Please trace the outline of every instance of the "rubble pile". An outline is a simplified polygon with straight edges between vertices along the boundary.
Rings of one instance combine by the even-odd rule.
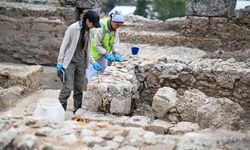
[[[141,128],[129,127],[123,127],[118,125],[114,125],[108,122],[100,121],[94,121],[85,123],[73,120],[69,120],[62,123],[57,123],[32,117],[10,116],[0,117],[0,149],[12,149],[27,150],[40,149],[44,150],[47,149],[54,150],[58,149],[62,150],[71,149],[79,150],[86,149],[100,149],[115,150],[117,149],[122,150],[129,149],[133,150],[146,149],[162,149],[167,148],[171,150],[199,149],[222,149],[227,148],[248,149],[250,145],[249,146],[250,135],[249,131],[245,132],[240,132],[221,130],[207,130],[183,134],[171,135],[163,135],[148,131]]]

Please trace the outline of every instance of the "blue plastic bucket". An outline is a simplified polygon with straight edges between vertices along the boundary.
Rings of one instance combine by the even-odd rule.
[[[139,51],[139,48],[137,47],[132,47],[131,50],[133,55],[137,55]]]

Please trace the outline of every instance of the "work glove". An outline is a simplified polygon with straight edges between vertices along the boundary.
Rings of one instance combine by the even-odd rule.
[[[57,64],[56,68],[57,66],[57,73],[61,73],[62,69],[63,69],[63,65],[61,64]]]
[[[114,55],[115,61],[120,62],[124,61],[123,60],[123,59],[118,53],[114,53]]]
[[[108,61],[113,62],[115,61],[114,57],[109,53],[107,53],[106,52],[105,57]]]
[[[103,70],[103,69],[97,62],[93,64],[93,68],[98,72]]]

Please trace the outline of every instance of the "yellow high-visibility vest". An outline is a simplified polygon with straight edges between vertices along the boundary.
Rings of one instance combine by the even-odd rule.
[[[102,30],[102,33],[103,37],[101,41],[102,45],[102,47],[106,49],[106,52],[110,52],[112,48],[114,41],[115,37],[115,33],[113,32],[111,36],[112,37],[110,37],[108,25],[108,20],[110,19],[106,18],[105,19],[101,19],[100,21]],[[91,51],[92,55],[96,61],[97,60],[100,59],[103,55],[99,53],[98,54],[97,48],[96,48],[94,43],[94,39],[91,39]],[[96,31],[96,29],[95,28],[93,30],[92,28],[94,35]]]

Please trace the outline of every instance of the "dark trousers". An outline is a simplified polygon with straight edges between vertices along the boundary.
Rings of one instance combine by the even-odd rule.
[[[73,93],[73,97],[74,101],[73,103],[74,107],[73,113],[74,112],[78,109],[81,108],[83,95],[83,85],[85,74],[85,70],[86,66],[85,63],[73,64],[75,63],[70,62],[70,63],[65,71],[65,81],[59,95],[59,100],[65,111],[67,107],[67,101],[70,96],[72,90],[74,91]]]

